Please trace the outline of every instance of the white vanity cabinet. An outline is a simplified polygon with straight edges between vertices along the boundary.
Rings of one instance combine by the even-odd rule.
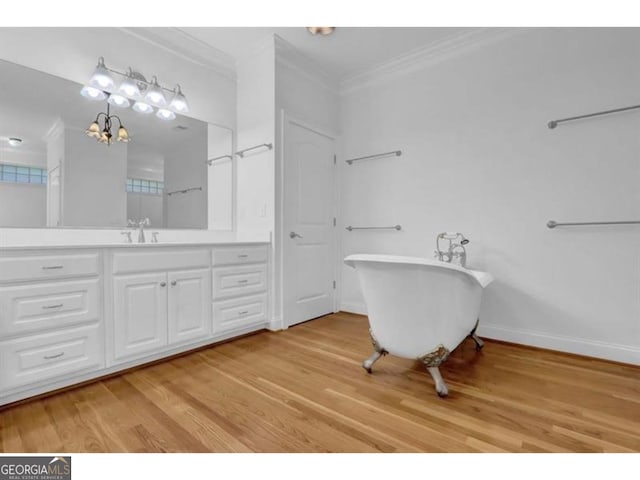
[[[115,251],[112,256],[113,286],[113,351],[112,360],[114,364],[133,359],[163,349],[168,346],[206,338],[211,332],[211,319],[210,254],[209,249],[152,249],[148,251]]]
[[[214,334],[247,327],[265,322],[268,316],[267,286],[268,272],[268,250],[266,246],[221,247],[214,249],[212,258],[213,274],[213,328]]]
[[[268,243],[186,244],[144,244],[35,248],[0,248],[0,405],[86,381],[264,328],[268,326],[269,248]]]
[[[0,257],[0,403],[4,403],[3,398],[17,392],[53,383],[71,375],[97,371],[105,365],[103,333],[101,266],[102,256],[99,251],[86,251],[62,250],[47,252],[26,250],[3,253]]]

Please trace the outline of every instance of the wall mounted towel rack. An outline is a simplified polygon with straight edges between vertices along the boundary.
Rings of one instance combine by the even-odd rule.
[[[402,229],[401,225],[396,225],[392,226],[363,226],[365,227],[349,226],[345,227],[346,231],[361,230],[372,230],[393,229],[399,231]]]
[[[192,187],[186,189],[173,191],[167,193],[167,196],[171,196],[177,193],[185,194],[192,191],[198,190],[202,191],[202,187]]]
[[[616,113],[632,110],[640,108],[640,104],[631,106],[613,109],[598,112],[554,120],[548,121],[547,125],[549,129],[554,129],[561,123],[588,118]]]
[[[271,143],[266,143],[262,144],[251,147],[241,150],[237,151],[236,154],[242,158],[243,158],[245,153],[249,151],[264,147],[268,148],[267,149],[267,150],[271,150],[273,148],[273,144]]]
[[[393,155],[398,156],[402,155],[402,151],[400,150],[396,150],[394,151],[393,151],[377,154],[360,157],[346,160],[346,164],[352,165],[353,162],[370,159],[389,156]]]
[[[550,230],[559,226],[584,226],[607,225],[631,225],[640,224],[640,220],[624,221],[609,221],[587,222],[557,222],[553,220],[549,220],[546,225]]]
[[[206,163],[210,166],[214,161],[220,160],[226,158],[232,159],[233,157],[230,155],[223,155],[210,159],[206,160],[205,163]]]

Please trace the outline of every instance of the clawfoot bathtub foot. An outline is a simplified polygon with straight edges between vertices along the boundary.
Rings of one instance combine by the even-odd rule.
[[[384,355],[385,351],[375,351],[369,358],[364,361],[362,365],[365,370],[370,374],[372,373],[372,367],[375,362]]]
[[[370,374],[372,373],[372,367],[375,362],[381,357],[389,353],[381,347],[374,335],[372,331],[369,331],[374,351],[374,352],[369,358],[364,361],[362,365],[365,370]]]
[[[428,370],[434,381],[437,394],[441,397],[446,397],[448,394],[448,388],[446,384],[443,379],[438,367],[427,367]]]
[[[479,322],[479,318],[478,318],[474,327],[470,333],[469,335],[473,340],[474,341],[476,346],[476,350],[479,351],[484,347],[484,343],[482,339],[478,336],[476,332],[478,327]]]

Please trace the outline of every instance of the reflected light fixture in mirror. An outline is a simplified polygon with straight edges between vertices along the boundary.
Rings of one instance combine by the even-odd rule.
[[[22,139],[16,137],[12,137],[8,139],[8,141],[9,145],[13,147],[17,147],[21,145],[22,143]]]
[[[96,120],[89,126],[85,132],[87,136],[94,138],[100,143],[111,145],[113,136],[111,132],[112,124],[112,119],[117,119],[119,124],[117,135],[117,141],[122,142],[129,142],[130,138],[127,130],[123,125],[119,116],[110,114],[110,105],[108,102],[107,107],[107,113],[101,112],[96,116]],[[103,121],[102,128],[100,124],[101,117]]]
[[[102,100],[107,99],[108,103],[116,107],[125,108],[132,106],[132,109],[138,113],[145,114],[153,113],[154,107],[158,108],[156,115],[160,119],[169,121],[176,118],[176,113],[186,113],[190,110],[188,102],[179,85],[171,90],[159,84],[155,75],[150,82],[140,73],[128,68],[126,73],[111,69],[105,66],[104,57],[99,57],[98,63],[87,85],[82,88],[81,95],[91,100]],[[124,77],[116,89],[114,74]],[[168,103],[165,91],[173,95]]]
[[[335,27],[306,27],[309,32],[314,35],[319,34],[325,36],[331,34],[335,29]]]

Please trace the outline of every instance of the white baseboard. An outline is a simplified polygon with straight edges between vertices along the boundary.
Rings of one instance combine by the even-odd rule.
[[[363,315],[367,315],[366,305],[362,303],[354,303],[342,302],[339,306],[339,310],[341,311]]]
[[[631,364],[640,365],[640,348],[627,345],[616,344],[585,339],[549,334],[549,333],[507,328],[489,324],[484,324],[480,321],[478,333],[482,337],[559,351],[616,361]]]

